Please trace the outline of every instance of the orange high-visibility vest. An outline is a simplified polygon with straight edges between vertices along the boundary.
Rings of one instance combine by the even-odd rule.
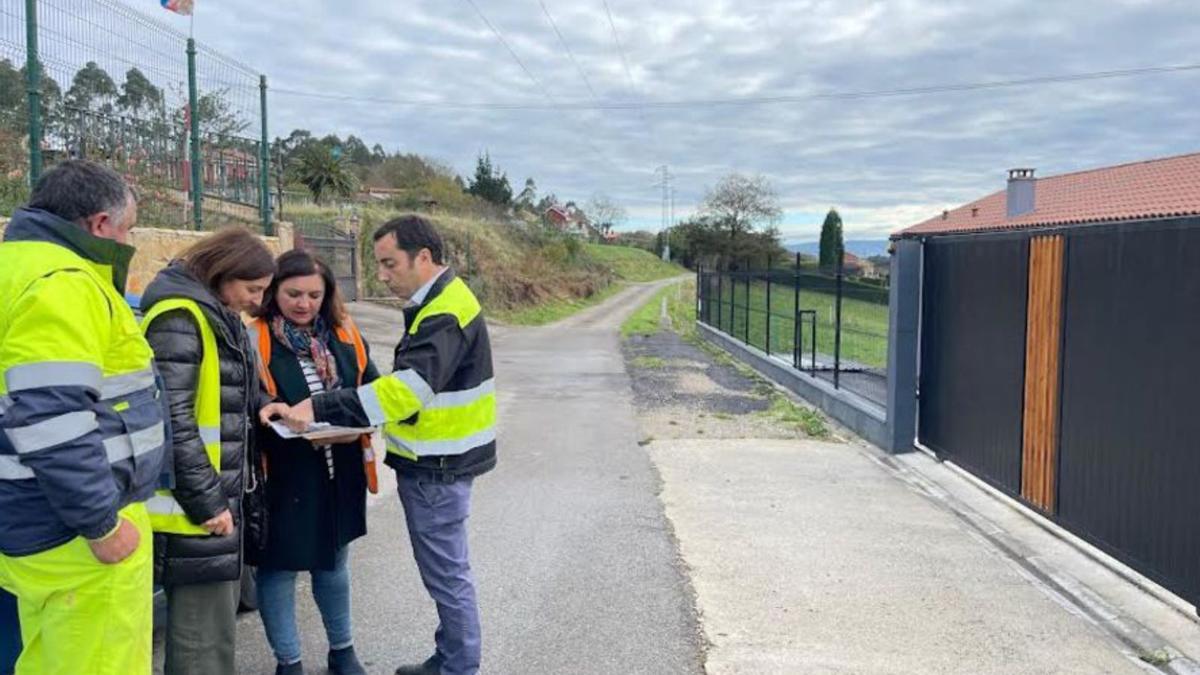
[[[272,332],[270,324],[263,318],[257,318],[248,325],[251,335],[257,336],[257,350],[259,354],[258,366],[261,378],[268,392],[273,398],[278,396],[277,386],[269,369],[272,351]],[[335,335],[338,340],[354,347],[357,369],[356,386],[361,386],[363,377],[368,360],[365,344],[360,332],[348,316],[335,329]],[[373,494],[378,493],[378,482],[373,449],[370,435],[362,435],[361,442],[364,452],[364,468],[367,478],[368,490]]]

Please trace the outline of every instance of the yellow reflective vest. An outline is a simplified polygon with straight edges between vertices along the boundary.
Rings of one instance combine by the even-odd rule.
[[[142,331],[146,331],[154,319],[166,312],[183,309],[191,314],[199,329],[203,348],[199,371],[198,387],[195,398],[195,415],[200,439],[204,445],[207,456],[215,472],[220,473],[221,467],[220,425],[220,374],[218,350],[214,331],[197,303],[187,298],[174,298],[158,301],[142,320]],[[154,532],[193,536],[208,536],[210,532],[190,520],[169,489],[160,489],[147,503],[152,528]]]
[[[474,476],[492,469],[496,462],[496,397],[490,341],[480,304],[467,285],[448,269],[434,283],[421,305],[404,311],[408,328],[396,352],[393,372],[357,389],[316,395],[313,400],[315,419],[343,425],[384,427],[389,465],[401,471],[436,473],[445,477]]]

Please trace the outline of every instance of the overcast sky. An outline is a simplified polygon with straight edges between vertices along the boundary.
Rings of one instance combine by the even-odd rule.
[[[473,0],[530,72],[526,73],[467,0],[294,0],[283,2],[196,0],[196,38],[268,75],[272,89],[352,97],[361,100],[328,100],[274,91],[270,100],[272,135],[285,135],[293,128],[361,137],[369,144],[431,156],[469,175],[478,153],[487,150],[517,188],[533,175],[541,191],[582,202],[596,192],[606,193],[632,213],[631,226],[658,227],[661,201],[653,169],[667,163],[677,180],[676,215],[686,218],[720,176],[735,171],[766,174],[779,193],[786,215],[780,227],[788,239],[815,239],[825,210],[837,206],[851,238],[880,236],[1002,187],[1008,167],[1033,166],[1043,175],[1200,150],[1200,71],[980,91],[841,100],[810,98],[818,94],[871,91],[1200,63],[1195,30],[1200,23],[1200,3],[1190,0],[915,0],[823,0],[780,2],[749,0],[608,0],[619,48],[603,0]],[[705,105],[614,110],[457,108],[403,105],[386,101],[536,105],[684,101],[776,96],[799,97],[800,101],[759,105]],[[154,0],[124,1],[186,31],[188,21],[158,9]],[[574,62],[554,32],[547,11],[569,46]]]

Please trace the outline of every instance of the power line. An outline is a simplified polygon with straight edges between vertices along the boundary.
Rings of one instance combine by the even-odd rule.
[[[620,40],[610,8],[608,4],[607,0],[602,0],[615,43],[621,58],[625,73],[629,82],[631,95],[637,92],[624,48]]]
[[[465,0],[474,10],[479,17],[488,27],[546,99],[552,104],[550,109],[563,110],[568,109],[557,102],[554,96],[524,63],[509,44],[500,31],[496,28],[473,0]],[[627,171],[599,150],[590,135],[583,134],[582,138],[591,151],[602,161],[618,171]]]
[[[538,103],[427,101],[323,93],[281,88],[271,89],[274,94],[317,99],[385,104],[426,108],[459,109],[507,110],[513,111],[554,109],[583,110],[683,109],[688,108],[752,106],[811,102],[829,100],[857,100],[970,92],[1099,80],[1141,77],[1146,75],[1175,74],[1200,70],[1200,64],[1149,67],[967,83],[957,83],[905,88],[760,97],[594,102],[578,101]]]
[[[560,43],[587,87],[592,99],[598,103],[600,102],[600,98],[592,86],[589,79],[575,57],[569,45],[562,34],[548,8],[543,0],[538,0],[541,7],[558,38]],[[645,122],[645,115],[639,112],[644,124]],[[651,130],[652,134],[654,134],[657,141],[657,135]],[[611,24],[611,12],[610,14],[610,26]],[[618,46],[620,46],[619,39]]]
[[[626,52],[620,39],[610,7],[607,0],[602,0],[614,41],[617,47],[629,85],[631,97],[642,98],[633,79]],[[662,144],[656,128],[650,124],[645,114],[645,108],[637,108],[638,115],[643,125],[649,132],[661,152]]]
[[[599,99],[586,74],[576,59],[569,45],[560,31],[556,23],[545,4],[543,0],[539,0],[542,9],[554,31],[558,39],[586,86],[592,98],[598,101]]]
[[[481,19],[495,35],[500,42],[505,48],[513,59],[542,92],[546,97],[553,99],[540,81],[524,63],[512,48],[504,37],[500,32],[490,21],[473,0],[465,0],[474,10]]]

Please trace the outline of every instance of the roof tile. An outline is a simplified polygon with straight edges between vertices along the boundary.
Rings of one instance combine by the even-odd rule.
[[[1016,218],[1007,218],[1006,190],[1002,190],[934,217],[896,233],[898,237],[1027,229],[1041,227],[1181,216],[1200,215],[1200,153],[1145,161],[1036,179],[1035,211]]]

